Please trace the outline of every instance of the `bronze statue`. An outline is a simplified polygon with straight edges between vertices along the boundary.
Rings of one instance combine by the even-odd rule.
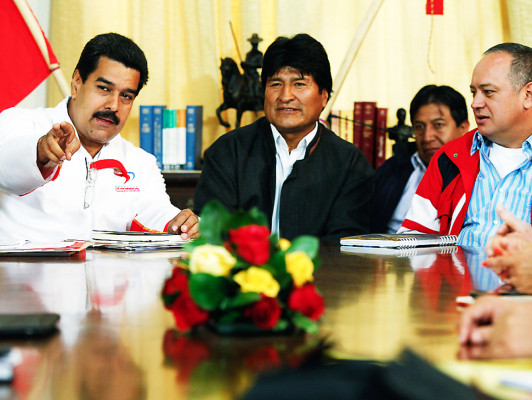
[[[262,67],[263,53],[258,50],[258,44],[263,40],[254,32],[251,37],[247,40],[252,44],[252,48],[246,55],[245,61],[241,62],[241,66],[244,71],[244,75],[245,75],[249,89],[249,93],[256,97],[262,97],[262,90],[257,69]]]
[[[223,103],[217,108],[216,113],[219,120],[220,124],[226,127],[230,127],[230,124],[222,119],[221,112],[230,108],[235,108],[237,112],[237,116],[235,126],[240,127],[241,117],[244,111],[258,111],[263,110],[264,98],[264,94],[261,86],[257,69],[261,68],[263,53],[258,50],[258,44],[263,40],[255,33],[247,40],[251,43],[252,48],[246,55],[246,59],[240,63],[245,73],[240,73],[238,66],[232,58],[226,58],[222,59],[220,68],[222,77],[223,97]]]
[[[395,141],[395,143],[392,147],[394,154],[406,153],[408,150],[408,144],[409,139],[414,137],[414,132],[412,127],[405,124],[406,112],[404,108],[399,108],[397,111],[398,124],[395,126],[388,129],[388,134],[390,139]]]

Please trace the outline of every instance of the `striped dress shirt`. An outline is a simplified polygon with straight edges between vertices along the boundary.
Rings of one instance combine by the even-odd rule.
[[[502,178],[490,158],[490,153],[493,148],[493,142],[483,137],[477,131],[472,143],[471,154],[479,150],[480,160],[480,170],[474,186],[463,226],[458,238],[458,244],[465,246],[479,246],[484,247],[489,237],[495,235],[497,229],[502,223],[495,210],[497,204],[502,204],[518,218],[530,223],[531,219],[532,191],[532,176],[531,159],[532,155],[531,136],[524,142],[521,149],[524,155],[524,161]]]

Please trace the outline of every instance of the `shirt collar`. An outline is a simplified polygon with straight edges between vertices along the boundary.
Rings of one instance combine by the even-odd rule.
[[[318,127],[318,122],[316,122],[314,129],[304,137],[301,140],[298,144],[297,149],[301,148],[304,153],[308,145],[313,140],[317,133]],[[286,142],[282,136],[273,124],[270,124],[276,148],[279,149],[279,146],[284,143],[287,148]]]
[[[411,157],[411,162],[415,170],[419,170],[423,172],[426,170],[426,166],[421,159],[419,155],[419,152],[416,151]]]
[[[523,144],[524,151],[530,158],[530,156],[532,152],[532,135],[530,136],[529,136]]]
[[[473,155],[476,151],[480,151],[484,145],[488,148],[491,148],[493,143],[492,141],[486,138],[480,134],[477,129],[474,135],[472,144],[471,149],[471,155]],[[525,140],[522,146],[526,154],[532,154],[532,135]]]
[[[470,154],[473,155],[476,151],[480,151],[483,146],[491,146],[492,142],[488,139],[484,138],[477,130],[474,135],[473,138]]]

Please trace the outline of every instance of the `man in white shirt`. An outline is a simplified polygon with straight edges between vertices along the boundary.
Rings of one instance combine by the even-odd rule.
[[[463,96],[453,88],[446,86],[427,85],[418,91],[410,104],[410,116],[415,136],[416,143],[409,143],[411,149],[405,154],[396,154],[385,162],[376,172],[374,197],[372,203],[371,231],[377,233],[395,233],[401,226],[416,190],[434,153],[446,143],[459,137],[466,133],[469,127],[466,102]]]
[[[12,108],[0,113],[0,239],[5,240],[31,239],[35,241],[73,239],[90,239],[92,230],[151,230],[179,233],[185,238],[194,237],[198,231],[197,216],[190,210],[179,210],[170,203],[161,174],[152,156],[123,139],[119,134],[129,115],[135,98],[148,79],[147,61],[141,49],[130,39],[114,33],[97,35],[86,44],[74,72],[71,87],[71,96],[54,108],[30,110]]]
[[[268,216],[273,232],[288,239],[305,234],[336,241],[343,236],[367,233],[369,225],[369,201],[373,188],[373,171],[367,160],[355,146],[343,140],[317,121],[332,92],[332,80],[329,61],[324,48],[318,41],[306,34],[299,34],[291,38],[279,37],[266,50],[263,60],[261,79],[265,97],[264,108],[265,116],[248,126],[237,129],[222,136],[205,152],[205,161],[201,177],[195,192],[195,209],[198,213],[210,199],[217,199],[230,210],[257,208]]]

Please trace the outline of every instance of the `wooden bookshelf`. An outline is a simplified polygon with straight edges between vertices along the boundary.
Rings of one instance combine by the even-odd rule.
[[[166,183],[166,190],[173,205],[182,209],[189,208],[193,209],[194,194],[201,172],[202,171],[164,171],[163,169],[162,173]]]

